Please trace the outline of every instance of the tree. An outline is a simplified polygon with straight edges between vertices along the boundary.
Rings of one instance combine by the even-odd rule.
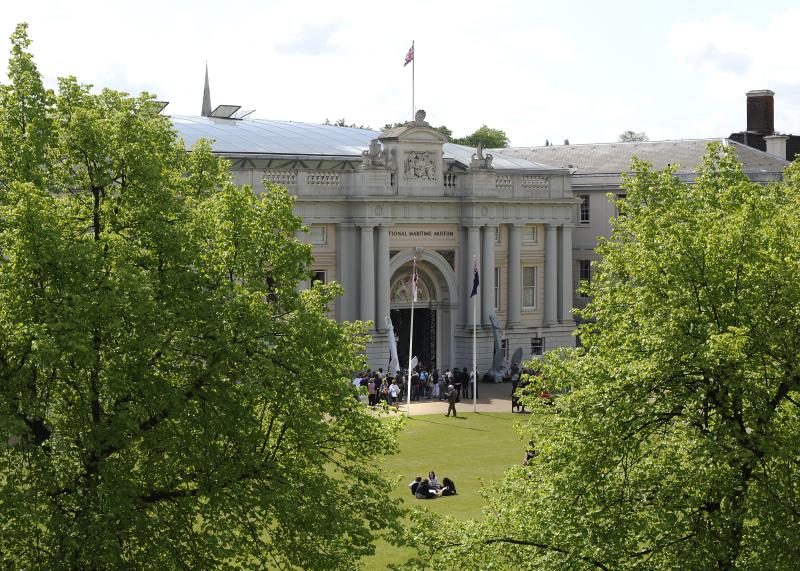
[[[474,147],[481,145],[485,148],[505,148],[509,146],[509,140],[504,131],[487,127],[484,123],[484,125],[468,136],[461,138],[454,139],[452,143]]]
[[[645,132],[635,132],[631,130],[627,130],[619,135],[618,140],[620,142],[642,142],[650,140]]]
[[[187,153],[147,93],[135,98],[107,89],[96,95],[72,78],[60,79],[57,94],[45,90],[29,52],[24,24],[13,35],[8,85],[0,87],[0,381],[0,561],[3,567],[60,569],[139,568],[352,568],[358,558],[372,551],[373,534],[395,526],[398,509],[386,493],[391,485],[374,466],[381,451],[393,449],[396,427],[368,413],[358,401],[348,375],[363,364],[364,323],[338,323],[325,317],[326,306],[341,289],[334,283],[299,292],[296,285],[309,277],[310,250],[293,237],[302,227],[286,189],[271,185],[260,196],[232,184],[227,163],[213,156],[206,141]]]
[[[416,529],[440,529],[441,536],[426,539],[424,551],[437,569],[456,563],[460,569],[502,568],[539,569],[794,569],[800,557],[797,483],[800,479],[800,358],[796,340],[800,326],[800,165],[790,165],[784,182],[763,187],[744,176],[732,150],[712,145],[694,185],[679,182],[670,168],[660,173],[637,161],[611,238],[599,247],[603,257],[588,291],[593,299],[582,313],[581,348],[547,355],[542,364],[544,384],[550,392],[567,391],[549,407],[533,394],[527,399],[537,412],[526,430],[533,438],[538,454],[529,465],[513,467],[489,495],[485,521],[471,523],[457,534],[450,523],[437,528],[430,514],[414,518]]]
[[[332,123],[326,118],[323,124],[327,125],[331,125],[340,127],[344,127],[355,128],[360,129],[371,130],[371,127],[367,125],[352,123],[347,123],[346,118],[341,118]]]

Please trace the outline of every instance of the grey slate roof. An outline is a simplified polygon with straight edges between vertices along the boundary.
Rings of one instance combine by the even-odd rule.
[[[267,155],[360,158],[362,151],[368,149],[370,141],[381,135],[379,131],[331,125],[257,119],[235,120],[216,119],[209,117],[185,116],[170,116],[173,127],[183,140],[186,147],[190,148],[201,138],[212,140],[212,151],[229,155]],[[508,156],[497,151],[493,156],[493,165],[497,170],[516,169],[549,169],[553,168],[516,156]],[[457,161],[468,167],[475,149],[450,143],[443,145],[444,158]]]
[[[525,169],[552,170],[560,168],[549,166],[528,158],[505,153],[508,149],[491,151],[493,158],[492,167],[499,170],[512,169]],[[476,152],[475,148],[449,143],[443,145],[444,158],[449,159],[453,159],[467,166],[471,165],[471,157]]]
[[[538,147],[519,147],[502,149],[503,153],[529,160],[571,169],[577,174],[614,174],[630,171],[631,160],[634,156],[651,164],[657,169],[661,170],[669,164],[679,164],[678,173],[693,173],[707,151],[707,145],[712,142],[719,142],[734,149],[743,166],[744,171],[750,173],[780,173],[790,163],[764,152],[725,138],[636,142],[626,142]]]

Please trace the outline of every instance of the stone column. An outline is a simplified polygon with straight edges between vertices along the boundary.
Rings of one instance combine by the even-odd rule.
[[[390,310],[390,260],[389,237],[389,231],[387,226],[382,225],[377,228],[377,237],[376,286],[377,304],[376,327],[379,331],[386,331],[385,317],[389,316]]]
[[[496,226],[485,226],[483,229],[482,252],[480,280],[481,281],[480,288],[482,308],[482,323],[486,326],[490,325],[490,316],[494,311],[495,275],[494,277],[495,259],[495,238]]]
[[[371,321],[375,324],[375,269],[374,232],[372,226],[360,226],[361,246],[361,266],[360,270],[361,274],[360,301],[360,319],[364,321]]]
[[[558,265],[557,228],[554,224],[547,224],[546,228],[545,245],[545,267],[544,286],[545,290],[544,301],[544,325],[551,325],[557,323],[557,302],[558,298],[557,294],[558,280],[557,269]]]
[[[466,316],[466,325],[471,328],[475,322],[473,311],[473,304],[477,302],[476,311],[478,323],[480,323],[481,313],[481,299],[480,288],[484,287],[481,282],[478,294],[474,297],[470,297],[473,281],[473,256],[478,256],[477,262],[480,268],[480,228],[476,226],[470,226],[467,230],[468,232],[467,247],[467,261],[464,273],[464,287],[462,289],[464,293]],[[480,276],[482,282],[484,276]]]
[[[356,254],[358,245],[355,226],[351,223],[339,223],[336,227],[336,276],[344,291],[342,296],[336,300],[336,318],[340,321],[350,321],[358,319],[358,291],[359,287],[357,279],[358,271]]]
[[[464,300],[468,294],[466,281],[462,286],[461,280],[458,280],[458,291],[450,293],[455,304],[457,299],[458,307],[454,311],[458,316],[457,324],[460,326],[465,326],[467,322],[467,304]],[[459,253],[456,267],[458,271],[462,271],[462,275],[466,275],[461,268],[471,267],[471,256],[468,255],[468,248],[467,227],[461,227],[459,234],[458,251]]]
[[[561,302],[560,322],[564,324],[575,324],[571,312],[573,305],[574,285],[573,278],[572,233],[573,225],[563,225],[562,230],[561,251],[560,251],[562,275],[561,280],[562,289]]]
[[[508,226],[509,246],[508,252],[507,293],[507,326],[521,323],[521,258],[520,253],[521,245],[520,226],[512,224]]]

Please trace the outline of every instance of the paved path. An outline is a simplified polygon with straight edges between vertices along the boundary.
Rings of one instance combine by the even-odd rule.
[[[478,383],[477,412],[511,412],[511,383]],[[411,401],[411,415],[446,414],[448,407],[447,401],[421,399],[420,401]],[[457,413],[473,412],[473,398],[460,400],[456,405]],[[403,401],[398,408],[398,412],[406,414],[407,402]]]

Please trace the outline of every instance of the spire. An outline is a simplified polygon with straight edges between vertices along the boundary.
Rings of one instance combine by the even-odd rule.
[[[206,61],[205,76],[205,82],[204,87],[202,107],[201,116],[210,116],[212,111],[211,104],[210,95],[210,91],[208,75],[208,67]]]

